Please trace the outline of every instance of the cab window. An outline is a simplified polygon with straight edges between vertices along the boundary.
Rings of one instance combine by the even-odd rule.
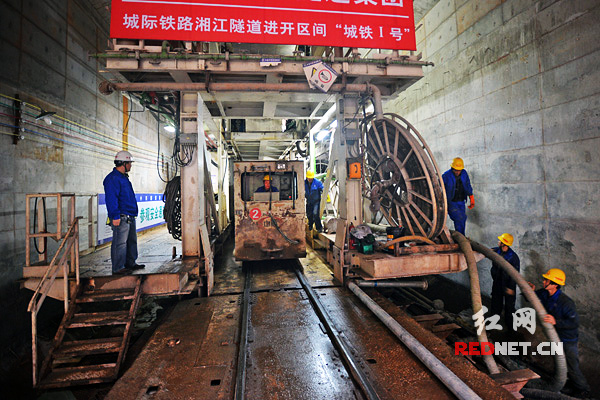
[[[272,187],[277,188],[278,192],[277,192],[272,191],[272,194],[278,193],[278,197],[275,195],[273,201],[282,201],[298,199],[297,176],[296,172],[288,171],[290,172],[274,172],[270,173],[262,172],[258,173],[254,172],[250,172],[242,173],[241,178],[242,187],[241,189],[242,201],[255,201],[255,193],[259,192],[268,193],[269,191],[265,189],[259,191],[259,188],[264,188],[264,179],[265,175],[269,175],[271,178],[271,183]],[[269,201],[264,199],[256,200],[257,201]]]

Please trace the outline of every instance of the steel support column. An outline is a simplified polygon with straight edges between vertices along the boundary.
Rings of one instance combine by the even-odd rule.
[[[203,174],[203,164],[201,170],[198,161],[200,150],[198,142],[191,163],[181,168],[181,207],[182,253],[184,257],[200,257],[200,235],[199,231],[200,217],[200,199],[199,195],[200,191],[200,175]],[[193,94],[187,93],[181,93],[182,101],[180,107],[181,115],[188,113],[195,113]],[[180,122],[180,130],[181,134],[193,134],[197,133],[197,129],[196,125],[184,123],[183,117]]]

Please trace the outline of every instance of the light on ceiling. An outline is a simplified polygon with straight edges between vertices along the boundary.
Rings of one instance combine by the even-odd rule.
[[[173,133],[175,132],[175,128],[174,127],[170,125],[167,125],[163,128],[168,132]]]

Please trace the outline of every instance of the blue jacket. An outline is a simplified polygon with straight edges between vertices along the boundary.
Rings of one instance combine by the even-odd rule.
[[[508,288],[512,290],[516,290],[516,283],[500,266],[493,262],[491,270],[491,273],[494,283],[498,283],[502,285],[503,288]],[[491,249],[503,257],[507,261],[515,268],[517,272],[520,272],[520,260],[517,254],[516,254],[510,247],[506,253],[502,253],[501,249],[499,247],[495,247]]]
[[[120,219],[121,214],[136,216],[138,215],[138,208],[136,198],[131,183],[126,175],[114,168],[113,171],[106,176],[103,182],[107,206],[108,216],[111,220],[116,219]]]
[[[314,204],[320,202],[322,193],[324,189],[323,183],[316,179],[313,179],[311,186],[308,182],[308,179],[305,179],[305,197],[308,204]]]
[[[456,178],[451,168],[442,175],[446,192],[448,204],[451,203],[455,193]],[[460,177],[461,178],[464,190],[467,196],[473,195],[473,191],[467,171],[464,168],[461,172]]]
[[[574,342],[578,340],[578,333],[579,319],[574,302],[565,294],[560,289],[553,295],[551,297],[546,289],[540,289],[535,292],[548,313],[555,317],[556,323],[554,326],[562,342]]]
[[[260,193],[267,192],[268,194],[269,190],[265,189],[264,185],[256,189],[255,193]],[[279,192],[278,188],[274,186],[271,186],[270,191],[271,192]]]

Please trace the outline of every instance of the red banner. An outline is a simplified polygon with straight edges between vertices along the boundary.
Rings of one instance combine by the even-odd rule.
[[[113,0],[111,12],[111,38],[196,41],[315,45],[322,46],[416,50],[414,19],[412,0],[193,0],[183,1],[167,0]]]

